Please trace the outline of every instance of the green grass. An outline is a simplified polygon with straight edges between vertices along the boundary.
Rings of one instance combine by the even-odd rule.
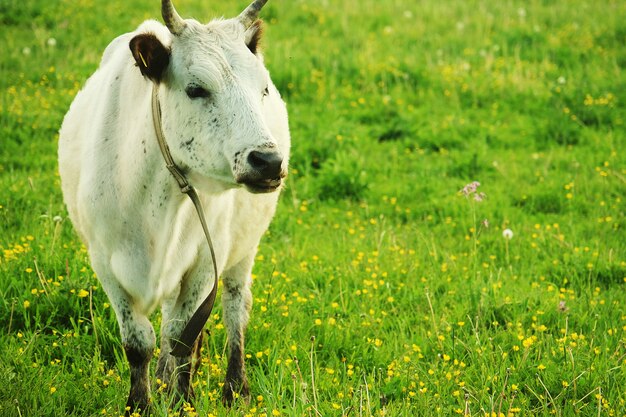
[[[276,218],[261,245],[255,270],[254,305],[247,340],[247,363],[253,399],[228,411],[218,401],[226,365],[219,306],[209,324],[201,373],[196,379],[199,416],[415,416],[419,415],[626,416],[626,125],[626,3],[619,1],[495,1],[375,0],[306,2],[271,0],[264,10],[266,62],[289,107],[293,144],[291,173]],[[63,207],[56,165],[57,130],[74,95],[97,65],[103,49],[114,36],[134,29],[143,19],[160,17],[158,0],[0,1],[0,203],[0,416],[119,416],[128,391],[128,368],[120,345],[116,320]],[[179,13],[201,19],[238,13],[247,1],[216,2],[177,0]],[[458,193],[470,181],[479,181],[487,199],[479,203]],[[154,393],[156,415],[168,415],[170,398]],[[502,237],[506,227],[515,233],[510,241]]]

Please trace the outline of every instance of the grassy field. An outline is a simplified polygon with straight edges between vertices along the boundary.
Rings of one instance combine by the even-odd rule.
[[[247,341],[247,363],[253,400],[227,411],[219,401],[225,368],[225,334],[218,305],[207,327],[203,362],[196,380],[197,416],[626,416],[626,2],[614,0],[446,1],[425,0],[301,1],[271,0],[262,13],[267,25],[264,42],[267,65],[289,108],[293,143],[291,174],[273,225],[261,245],[254,273],[254,303]],[[112,311],[69,220],[61,197],[56,160],[57,131],[73,97],[97,66],[103,49],[114,36],[132,30],[146,18],[160,18],[158,0],[0,0],[0,416],[120,416],[128,391],[128,370]],[[239,13],[247,1],[176,0],[179,13],[202,20]],[[156,416],[175,415],[170,399],[154,386]],[[460,190],[477,180],[480,188]]]

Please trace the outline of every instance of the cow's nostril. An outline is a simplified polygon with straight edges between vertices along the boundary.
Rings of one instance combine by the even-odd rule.
[[[280,177],[282,166],[282,156],[277,152],[273,151],[267,152],[253,151],[248,154],[248,162],[250,166],[260,174],[263,178],[272,179]]]

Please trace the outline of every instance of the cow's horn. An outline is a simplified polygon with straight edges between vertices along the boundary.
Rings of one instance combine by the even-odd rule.
[[[171,33],[175,35],[180,33],[184,28],[186,24],[179,14],[177,12],[172,4],[171,0],[162,0],[162,16],[165,23]]]
[[[239,15],[238,19],[246,29],[250,27],[258,18],[259,13],[261,9],[267,2],[267,0],[255,0]]]

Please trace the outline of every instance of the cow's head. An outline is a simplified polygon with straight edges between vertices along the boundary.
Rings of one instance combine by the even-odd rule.
[[[283,139],[274,137],[271,124],[275,118],[276,106],[283,106],[278,92],[271,81],[258,48],[263,26],[257,15],[267,0],[256,0],[234,19],[219,19],[203,24],[191,19],[183,21],[169,0],[162,0],[162,15],[169,32],[165,31],[167,39],[163,39],[163,34],[140,33],[131,40],[130,48],[141,73],[160,86],[159,91],[163,131],[174,159],[191,177],[215,181],[228,188],[243,185],[252,192],[270,192],[279,188],[286,173],[288,146]]]

